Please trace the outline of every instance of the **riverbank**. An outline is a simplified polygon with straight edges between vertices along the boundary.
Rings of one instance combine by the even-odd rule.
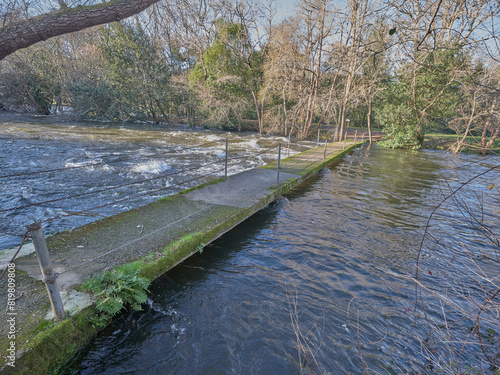
[[[36,114],[20,113],[9,111],[0,111],[0,122],[28,123],[39,124],[63,124],[67,126],[96,126],[123,127],[135,129],[142,128],[154,130],[163,129],[186,131],[195,130],[199,131],[205,129],[203,126],[189,126],[188,124],[177,122],[169,124],[163,122],[158,124],[149,121],[137,122],[118,122],[92,121],[88,120],[82,121],[76,119],[70,115],[40,115]],[[216,131],[221,129],[210,129]]]
[[[97,312],[89,295],[81,292],[79,287],[91,275],[95,275],[105,269],[111,269],[130,262],[141,260],[141,275],[149,280],[153,280],[205,246],[283,194],[355,147],[353,141],[342,143],[329,144],[326,149],[322,146],[282,160],[279,178],[276,165],[270,165],[236,174],[223,181],[163,199],[148,205],[46,238],[50,250],[54,271],[59,274],[58,283],[69,316],[61,322],[53,323],[50,319],[48,299],[40,275],[40,270],[34,254],[25,255],[15,261],[15,286],[13,310],[15,314],[14,363],[10,357],[7,324],[2,325],[0,346],[6,354],[2,354],[2,373],[44,374],[55,370],[73,356],[99,329],[92,326],[89,321]],[[0,305],[9,306],[7,292],[0,296]],[[0,280],[0,289],[8,290],[7,278]]]
[[[463,137],[455,134],[444,134],[432,133],[430,134],[426,134],[424,141],[423,148],[425,149],[447,151],[453,151],[457,144]],[[466,153],[480,153],[480,137],[476,137],[468,136],[465,141],[464,146],[460,151]],[[499,149],[500,149],[500,140],[498,139],[494,141],[494,142],[491,148],[487,153],[490,153]],[[487,137],[487,142],[489,139]]]
[[[104,126],[109,127],[115,127],[132,129],[151,130],[200,131],[226,132],[248,134],[259,134],[257,125],[246,127],[243,131],[239,132],[235,130],[227,130],[216,128],[210,128],[198,125],[193,127],[184,122],[172,122],[171,124],[163,123],[156,124],[150,121],[136,122],[119,122],[87,121],[79,121],[68,115],[41,115],[4,111],[0,111],[0,122],[26,123],[41,124],[62,124],[66,126],[75,126],[100,127]],[[346,127],[345,129],[348,138],[355,138],[368,140],[368,128],[362,128]],[[326,140],[332,140],[335,133],[335,126],[320,126],[320,140],[324,142]],[[384,133],[378,130],[372,130],[373,143],[383,139]],[[315,133],[311,135],[310,140],[315,141],[318,139]],[[254,120],[247,120],[251,122]]]

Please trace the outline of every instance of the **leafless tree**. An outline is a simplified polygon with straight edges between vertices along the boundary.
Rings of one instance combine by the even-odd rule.
[[[483,59],[485,53],[495,55],[495,49],[498,45],[498,35],[496,35],[496,26],[500,12],[500,4],[494,0],[481,0],[472,2],[453,0],[425,1],[412,0],[408,1],[396,0],[389,0],[387,4],[392,10],[388,13],[392,18],[390,22],[394,25],[395,36],[398,48],[393,54],[394,66],[405,67],[401,72],[409,84],[411,90],[413,115],[417,119],[416,132],[423,133],[422,129],[436,105],[452,85],[467,85],[466,77],[471,71],[464,70],[462,66],[448,67],[447,73],[447,80],[440,83],[432,97],[422,101],[422,96],[419,90],[419,78],[424,70],[432,70],[439,71],[444,68],[438,66],[440,61],[432,62],[429,56],[433,58],[446,51],[456,51],[466,54],[472,59]],[[494,58],[498,59],[500,51],[496,48],[496,54]]]
[[[470,84],[464,84],[461,88],[462,102],[458,107],[459,115],[451,121],[449,126],[460,136],[453,148],[453,152],[457,153],[465,148],[476,149],[483,155],[489,152],[499,150],[492,150],[492,146],[499,135],[500,129],[500,110],[499,106],[500,94],[500,70],[497,66],[493,67],[481,66],[471,73],[471,80]]]

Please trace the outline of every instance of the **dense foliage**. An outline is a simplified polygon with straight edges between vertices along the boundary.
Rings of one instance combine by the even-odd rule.
[[[419,149],[427,132],[457,133],[456,151],[466,147],[471,135],[478,138],[481,152],[489,150],[500,130],[497,98],[500,91],[498,62],[500,54],[497,27],[500,6],[493,0],[478,1],[465,8],[458,1],[386,3],[375,0],[350,0],[342,4],[329,0],[300,0],[294,15],[280,20],[276,19],[276,3],[272,2],[265,6],[254,0],[225,1],[211,0],[201,3],[189,0],[175,0],[167,2],[161,1],[139,17],[54,38],[15,53],[0,63],[0,108],[35,112],[40,114],[65,113],[79,119],[118,121],[184,122],[192,125],[241,130],[248,129],[307,138],[324,126],[331,130],[330,136],[342,140],[347,126],[379,127],[387,134],[383,146]]]
[[[104,326],[110,318],[114,316],[127,307],[131,307],[136,310],[142,310],[142,305],[147,301],[147,289],[150,283],[148,280],[140,276],[140,272],[141,262],[135,262],[119,267],[115,270],[111,271],[106,270],[95,277],[90,279],[83,285],[83,289],[92,293],[96,301],[96,307],[99,313],[93,320],[92,323],[97,326]]]

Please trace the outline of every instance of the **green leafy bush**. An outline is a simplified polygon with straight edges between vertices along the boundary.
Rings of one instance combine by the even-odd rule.
[[[110,318],[118,313],[125,307],[130,306],[135,310],[142,310],[141,305],[146,302],[148,289],[150,282],[149,280],[139,275],[142,262],[135,262],[123,266],[111,271],[104,271],[96,277],[89,280],[82,286],[84,290],[93,293],[96,300],[96,304],[99,314],[91,321],[94,326],[103,326]]]
[[[421,136],[418,131],[418,127],[415,120],[412,115],[412,109],[403,104],[396,105],[388,102],[385,106],[378,111],[378,120],[383,126],[383,130],[386,134],[383,141],[378,143],[380,146],[390,148],[396,148],[419,149],[423,141]]]

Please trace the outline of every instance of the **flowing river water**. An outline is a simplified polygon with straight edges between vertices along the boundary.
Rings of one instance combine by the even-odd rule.
[[[498,248],[491,236],[499,230],[498,177],[493,172],[474,179],[460,190],[460,195],[445,199],[453,189],[500,162],[499,157],[458,156],[442,152],[426,151],[417,152],[364,147],[290,192],[154,282],[150,288],[150,297],[143,311],[123,313],[86,346],[61,373],[67,374],[360,374],[366,369],[368,373],[387,374],[450,372],[467,368],[488,369],[473,329],[482,287],[492,288],[487,279],[498,275]],[[90,160],[101,160],[101,154],[151,154],[164,143],[166,137],[178,136],[180,144],[191,138],[190,144],[199,144],[220,134],[211,132],[194,133],[176,132],[158,138],[158,132],[151,131],[151,139],[145,139],[144,132],[99,127],[70,130],[42,125],[20,131],[17,124],[1,133],[0,161],[21,172],[31,164],[33,155],[43,155],[33,162],[45,166],[47,158],[72,163],[73,152],[84,149]],[[484,313],[485,322],[481,327],[487,353],[493,355],[500,346],[496,332],[500,331],[498,320]],[[154,159],[146,162],[125,162],[118,178],[141,172],[141,168],[177,168],[171,160]],[[1,205],[11,204],[12,195],[22,201],[38,193],[23,185],[3,186]],[[248,153],[249,145],[260,148],[276,140],[248,135],[230,135],[246,146],[238,152]],[[86,176],[94,174],[100,179],[101,169],[95,168],[73,175],[80,185],[86,185]],[[65,191],[68,180],[52,181],[41,194],[50,197],[56,186]],[[442,202],[429,224],[425,245],[419,250],[427,221],[433,209]],[[199,154],[199,158],[217,158],[216,148]],[[20,160],[12,160],[6,149],[16,151]],[[3,217],[2,226],[12,231],[16,226],[6,225]],[[179,151],[179,160],[186,156]]]

